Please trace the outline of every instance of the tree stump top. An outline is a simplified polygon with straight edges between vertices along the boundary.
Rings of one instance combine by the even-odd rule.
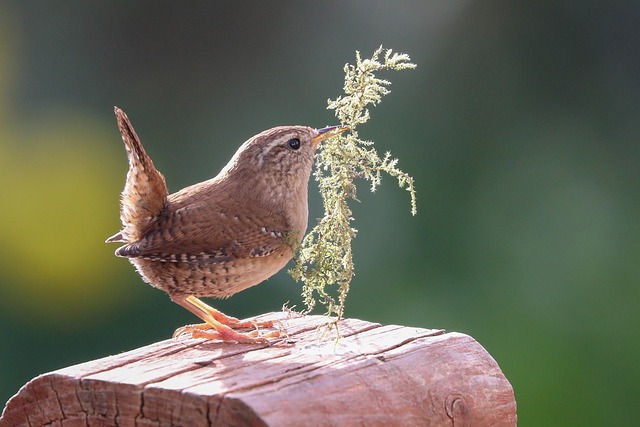
[[[355,319],[344,319],[339,322],[340,341],[324,325],[332,319],[322,316],[291,317],[286,313],[269,313],[257,319],[279,321],[289,337],[271,346],[237,344],[191,339],[170,339],[120,354],[76,365],[38,376],[29,382],[8,402],[0,419],[0,427],[17,426],[187,426],[214,425],[287,426],[291,425],[328,426],[373,425],[388,426],[516,425],[516,404],[512,388],[495,361],[477,342],[467,335],[439,330],[390,325],[385,326]]]

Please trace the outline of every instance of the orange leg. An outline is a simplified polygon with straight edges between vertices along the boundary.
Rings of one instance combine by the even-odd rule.
[[[224,341],[229,341],[243,343],[258,343],[263,344],[268,342],[266,338],[272,338],[280,336],[277,331],[271,332],[263,336],[259,336],[259,327],[272,327],[273,323],[269,321],[263,322],[250,322],[252,321],[241,322],[236,318],[228,316],[208,305],[192,295],[172,298],[172,300],[186,309],[204,321],[204,324],[187,325],[177,329],[173,335],[174,337],[189,334],[194,338],[216,339]],[[237,332],[233,329],[245,329],[252,328],[255,330],[247,334]]]

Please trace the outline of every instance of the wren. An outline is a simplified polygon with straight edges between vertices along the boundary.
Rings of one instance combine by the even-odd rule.
[[[188,325],[176,330],[173,336],[188,335],[195,337],[247,343],[266,343],[268,338],[277,336],[277,332],[261,336],[258,330],[242,334],[234,329],[269,327],[270,322],[243,322],[224,314],[201,301],[200,297],[224,298],[260,283],[282,269],[293,256],[306,231],[308,219],[308,184],[316,150],[320,142],[348,129],[339,125],[319,129],[303,126],[278,126],[260,133],[243,143],[225,167],[215,177],[169,194],[164,178],[145,151],[127,115],[115,106],[117,122],[128,156],[129,168],[121,198],[120,218],[123,226],[122,230],[105,241],[126,243],[115,251],[116,256],[128,258],[145,282],[168,293],[171,299],[201,319],[205,324]]]

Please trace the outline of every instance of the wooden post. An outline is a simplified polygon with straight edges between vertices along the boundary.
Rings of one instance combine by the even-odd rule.
[[[259,319],[279,321],[289,338],[271,346],[249,345],[190,339],[170,339],[117,355],[73,366],[38,376],[26,384],[7,404],[0,419],[0,427],[36,426],[307,426],[516,426],[516,404],[512,388],[495,361],[475,340],[464,334],[392,325],[385,326],[355,319],[344,319],[339,324],[341,337],[338,344],[322,325],[330,319],[323,316],[290,317],[285,313],[269,313]]]

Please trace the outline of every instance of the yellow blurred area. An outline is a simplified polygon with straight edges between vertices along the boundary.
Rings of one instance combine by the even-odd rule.
[[[113,128],[79,111],[61,110],[53,107],[35,117],[25,118],[14,112],[9,99],[18,82],[20,64],[17,38],[8,11],[3,6],[0,35],[0,180],[3,184],[0,196],[0,306],[5,313],[14,315],[21,321],[45,322],[51,327],[65,325],[89,314],[108,309],[120,297],[112,286],[114,278],[108,271],[114,265],[111,250],[103,243],[109,232],[117,232],[118,196],[126,168],[123,156],[118,156],[120,145],[114,121]]]
[[[21,130],[0,129],[0,181],[5,183],[0,220],[0,266],[9,282],[0,284],[5,295],[0,304],[12,311],[34,313],[64,322],[108,306],[107,302],[119,296],[113,293],[108,273],[110,259],[105,254],[105,230],[112,228],[117,232],[117,188],[114,184],[122,179],[122,158],[115,158],[115,150],[105,150],[109,143],[118,144],[116,132],[108,132],[106,127],[78,114],[69,113],[55,114],[24,125]]]

